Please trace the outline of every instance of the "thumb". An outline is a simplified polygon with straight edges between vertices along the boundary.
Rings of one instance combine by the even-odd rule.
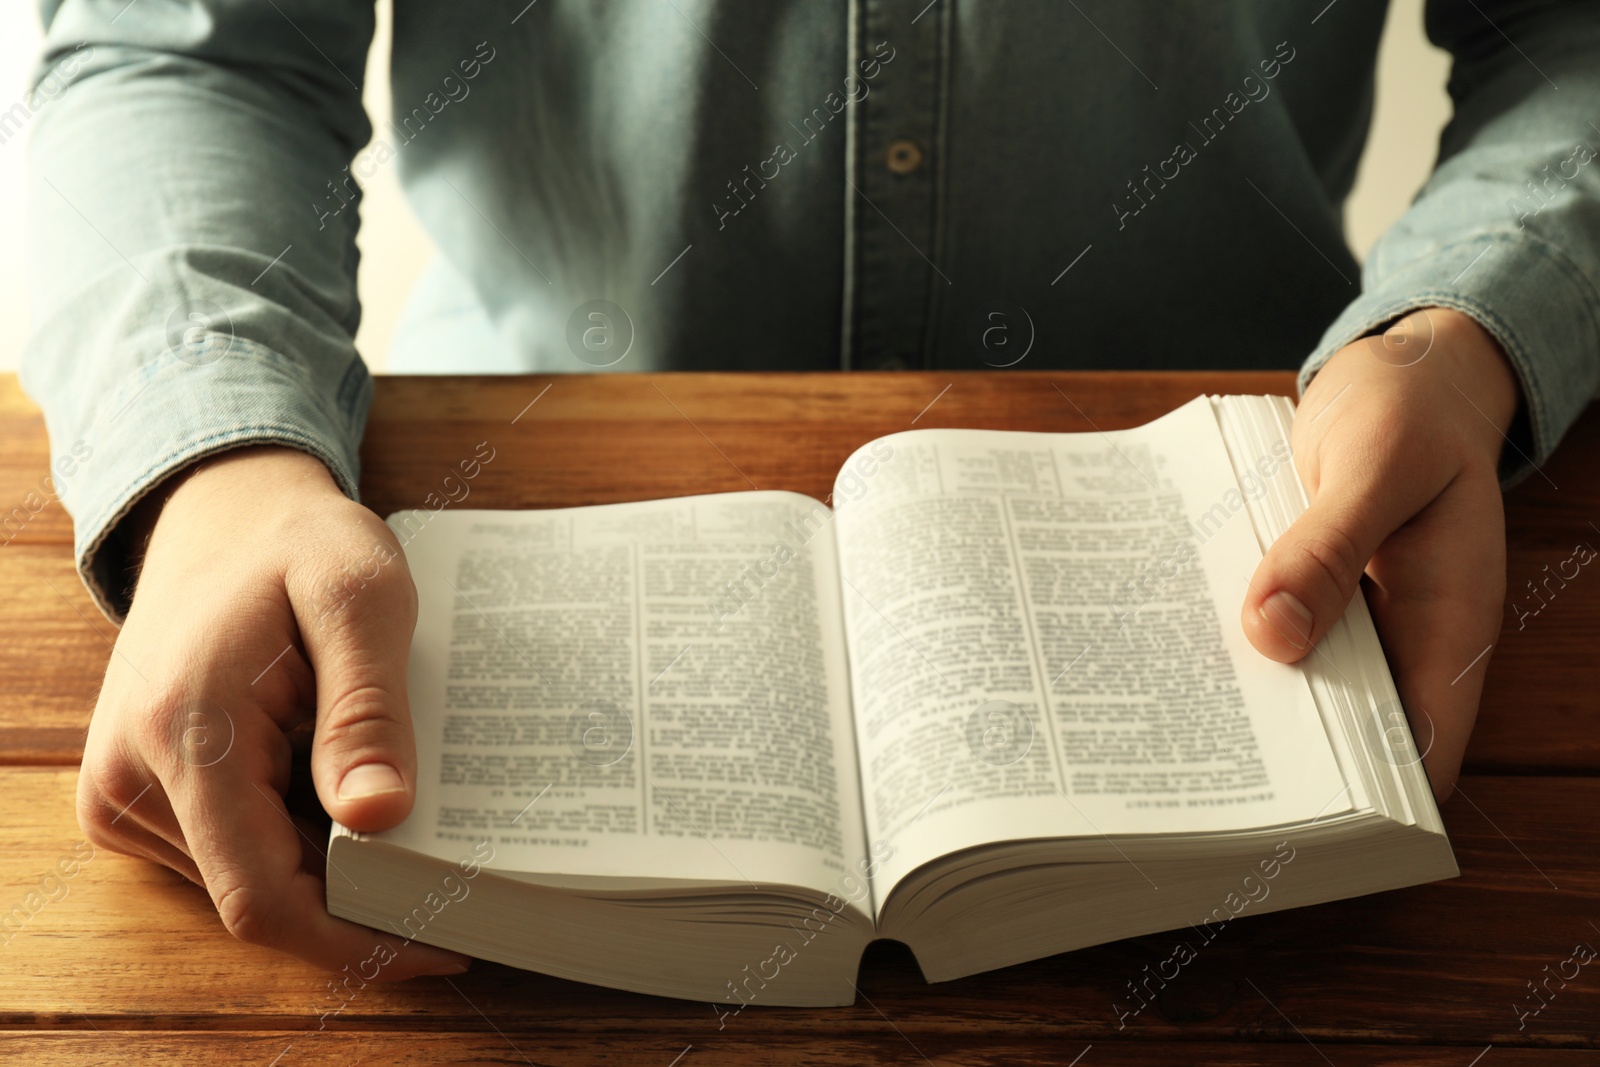
[[[317,714],[311,761],[313,782],[324,809],[335,819],[354,830],[372,832],[392,827],[409,815],[415,795],[416,751],[406,687],[406,669],[417,610],[416,591],[398,547],[385,545],[358,569],[346,567],[343,578],[359,573],[359,580],[345,580],[335,595],[309,599],[305,612],[297,601],[296,611],[307,656],[315,675]]]
[[[1394,494],[1361,491],[1351,484],[1324,482],[1304,514],[1269,548],[1250,581],[1242,611],[1242,626],[1253,647],[1270,659],[1291,664],[1303,658],[1345,611],[1369,561],[1383,541],[1406,520],[1411,510],[1399,505]]]

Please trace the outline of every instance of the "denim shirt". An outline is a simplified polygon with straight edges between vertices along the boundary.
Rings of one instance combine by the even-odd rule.
[[[375,22],[371,0],[44,0],[47,43],[33,93],[0,126],[29,125],[33,334],[23,384],[44,409],[54,453],[89,457],[56,485],[75,521],[78,568],[102,610],[119,619],[128,606],[120,521],[143,494],[199,457],[245,443],[278,442],[318,456],[352,497],[371,381],[354,347],[359,181],[394,166],[463,295],[482,312],[505,369],[585,373],[665,370],[1301,368],[1301,387],[1332,352],[1418,306],[1458,307],[1489,329],[1514,363],[1525,398],[1520,448],[1504,472],[1542,461],[1593,395],[1600,367],[1600,11],[1593,3],[1432,0],[1426,11],[1430,39],[1453,54],[1453,114],[1427,187],[1360,266],[1344,242],[1341,217],[1368,129],[1383,0],[1116,2],[1109,0],[514,0],[394,1],[393,122],[374,131],[361,105],[361,81]],[[439,353],[468,371],[484,366],[467,351]]]

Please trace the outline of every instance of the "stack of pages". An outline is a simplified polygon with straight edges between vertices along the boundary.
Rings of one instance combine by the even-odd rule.
[[[416,809],[401,827],[371,835],[333,828],[327,880],[330,911],[395,935],[579,981],[730,1006],[849,1004],[862,950],[877,937],[906,943],[929,981],[942,981],[1119,938],[1193,925],[1204,936],[1233,918],[1452,877],[1458,872],[1370,616],[1359,591],[1341,620],[1299,665],[1276,664],[1254,651],[1239,628],[1239,612],[1261,554],[1307,505],[1287,446],[1293,406],[1283,397],[1202,397],[1139,429],[1069,434],[958,430],[901,432],[863,445],[841,469],[828,505],[791,492],[762,491],[558,510],[407,512],[392,515],[421,596],[408,683],[420,757]]]

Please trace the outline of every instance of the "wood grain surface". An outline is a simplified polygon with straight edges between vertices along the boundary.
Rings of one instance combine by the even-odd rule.
[[[0,1063],[511,1064],[897,1063],[1266,1064],[1497,1064],[1594,1062],[1600,1042],[1600,969],[1585,967],[1520,1026],[1516,1007],[1583,942],[1600,945],[1600,577],[1583,572],[1520,630],[1512,611],[1489,665],[1484,704],[1460,789],[1443,810],[1464,876],[1459,880],[1232,923],[1146,1010],[1117,1024],[1126,982],[1169,955],[1182,933],[1137,938],[951,983],[926,986],[903,947],[879,943],[864,960],[856,1006],[822,1011],[751,1008],[720,1023],[712,1007],[609,991],[481,963],[463,977],[364,988],[336,1015],[321,972],[227,937],[201,891],[161,868],[101,850],[50,901],[34,896],[46,872],[82,842],[72,808],[77,759],[116,629],[94,610],[73,569],[69,516],[49,501],[0,538],[0,819],[7,843],[0,861],[0,915],[22,906],[27,922],[0,935]],[[496,454],[472,485],[472,507],[553,507],[763,487],[827,496],[836,470],[860,444],[899,429],[954,426],[1090,432],[1142,424],[1202,392],[1293,392],[1290,374],[905,374],[380,378],[363,453],[363,499],[380,513],[418,505],[456,462],[487,440]],[[1600,415],[1591,409],[1552,461],[1506,496],[1511,595],[1588,539],[1600,546]],[[41,416],[8,376],[0,379],[0,515],[22,505],[52,461]]]

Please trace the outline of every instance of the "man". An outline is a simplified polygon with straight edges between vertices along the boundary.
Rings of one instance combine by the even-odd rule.
[[[1451,789],[1470,731],[1505,588],[1500,486],[1542,462],[1593,393],[1600,370],[1600,177],[1600,17],[1593,3],[1430,2],[1429,35],[1454,54],[1454,114],[1428,187],[1357,272],[1339,224],[1367,128],[1382,2],[1091,3],[862,0],[395,3],[392,125],[377,133],[354,176],[397,165],[446,262],[425,287],[431,303],[470,311],[432,356],[463,370],[970,368],[997,361],[973,328],[997,308],[1026,307],[1037,334],[1027,367],[1279,367],[1304,362],[1294,450],[1313,506],[1262,562],[1242,603],[1242,626],[1263,655],[1294,662],[1336,621],[1363,575],[1407,708],[1428,715],[1428,772],[1441,798]],[[369,379],[354,349],[357,200],[351,160],[373,134],[360,106],[360,77],[374,22],[370,3],[303,0],[126,4],[124,0],[46,0],[46,75],[68,81],[33,123],[37,334],[24,373],[59,450],[82,439],[94,452],[62,494],[76,521],[79,569],[101,608],[124,624],[87,737],[79,816],[93,841],[160,861],[206,887],[230,931],[336,968],[371,951],[371,933],[325,914],[317,857],[283,816],[291,728],[315,707],[314,780],[326,810],[357,830],[393,826],[410,810],[416,769],[404,680],[416,595],[403,565],[388,566],[348,611],[318,619],[314,596],[329,576],[392,537],[354,498]],[[171,742],[195,700],[228,707],[237,732],[228,775],[188,766]],[[602,368],[579,338],[596,309],[633,337],[625,360]],[[389,977],[460,968],[456,955],[414,946]]]

